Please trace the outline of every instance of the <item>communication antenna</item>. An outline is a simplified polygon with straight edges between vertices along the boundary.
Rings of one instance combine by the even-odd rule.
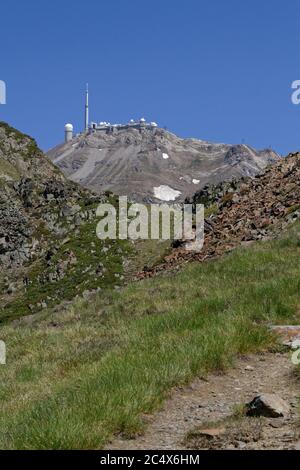
[[[86,89],[86,93],[85,110],[85,130],[87,133],[89,126],[89,91],[88,84],[87,82]]]

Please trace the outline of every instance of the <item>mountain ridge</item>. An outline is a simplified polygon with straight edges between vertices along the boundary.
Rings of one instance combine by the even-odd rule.
[[[195,139],[183,139],[163,129],[158,128],[146,129],[129,129],[111,131],[94,131],[74,137],[72,141],[62,144],[47,152],[48,157],[61,169],[67,177],[96,192],[108,190],[120,195],[126,195],[132,200],[148,203],[166,201],[183,202],[186,197],[191,196],[198,190],[207,184],[214,183],[244,176],[253,176],[262,171],[267,166],[276,162],[280,158],[278,154],[270,149],[258,151],[245,144],[234,145],[204,141]]]

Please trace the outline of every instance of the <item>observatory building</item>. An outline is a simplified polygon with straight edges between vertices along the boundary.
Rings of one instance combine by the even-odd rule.
[[[122,124],[112,124],[108,122],[104,121],[98,123],[94,122],[89,123],[89,94],[88,83],[86,88],[85,103],[84,126],[84,133],[104,132],[108,134],[113,133],[119,130],[130,129],[134,128],[139,130],[148,129],[153,129],[158,127],[157,122],[147,122],[145,118],[142,118],[138,120],[131,119],[128,123]],[[65,125],[65,143],[70,142],[73,138],[73,125],[69,123]]]
[[[100,122],[99,124],[94,122],[91,122],[89,127],[89,131],[90,133],[99,131],[103,131],[107,133],[109,133],[124,129],[128,129],[132,128],[139,129],[146,129],[144,128],[152,129],[158,127],[156,122],[152,122],[148,123],[144,118],[140,118],[142,119],[136,121],[132,119],[128,123],[122,124],[113,124],[106,122]]]
[[[70,142],[73,138],[73,125],[69,123],[68,122],[65,126],[65,142]]]

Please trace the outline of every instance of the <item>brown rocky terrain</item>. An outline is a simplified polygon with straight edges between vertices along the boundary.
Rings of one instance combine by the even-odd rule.
[[[183,139],[163,129],[158,128],[130,129],[118,129],[113,132],[97,131],[77,136],[70,142],[58,146],[48,152],[48,156],[64,173],[67,177],[97,192],[109,190],[116,194],[129,196],[133,200],[144,202],[184,201],[185,197],[190,196],[208,183],[212,184],[245,176],[253,176],[260,172],[268,165],[278,160],[279,156],[273,151],[269,149],[258,151],[247,145],[239,145],[217,144],[195,139]]]
[[[194,204],[201,203],[208,207],[208,214],[205,220],[205,237],[203,250],[199,253],[188,252],[183,245],[173,249],[172,253],[166,257],[163,263],[153,269],[147,270],[139,274],[139,278],[150,277],[166,270],[171,269],[184,262],[192,260],[202,261],[219,256],[241,245],[247,245],[256,240],[271,238],[277,235],[290,223],[300,218],[300,153],[289,155],[257,176],[249,178],[244,178],[227,183],[213,186],[207,186],[188,201]]]

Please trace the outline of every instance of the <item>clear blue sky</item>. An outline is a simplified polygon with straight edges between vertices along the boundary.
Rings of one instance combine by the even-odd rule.
[[[233,143],[245,142],[259,148],[271,146],[283,154],[300,149],[300,107],[291,104],[291,83],[300,77],[300,2],[296,0],[179,0],[88,0],[59,1],[55,0],[16,0],[12,2],[0,2],[0,79],[7,82],[7,105],[0,107],[0,118],[35,137],[43,149],[47,149],[63,141],[63,125],[71,121],[79,132],[83,126],[84,92],[86,82],[90,83],[91,119],[97,121],[124,122],[131,118],[147,117],[181,136]]]

